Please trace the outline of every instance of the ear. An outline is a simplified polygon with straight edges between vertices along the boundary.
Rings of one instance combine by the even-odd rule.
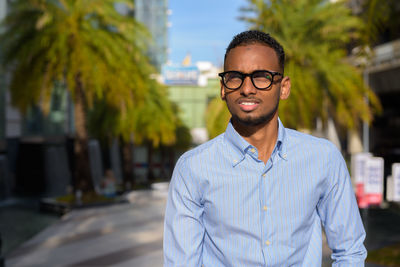
[[[226,97],[223,82],[222,84],[222,79],[220,82],[220,93],[221,99],[225,101],[226,99]]]
[[[291,88],[291,82],[289,77],[287,76],[283,78],[281,82],[280,95],[280,99],[283,100],[287,99],[289,97]]]

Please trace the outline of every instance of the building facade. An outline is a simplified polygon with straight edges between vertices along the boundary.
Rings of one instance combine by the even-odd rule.
[[[364,70],[364,80],[372,89],[378,97],[382,105],[382,113],[375,116],[371,125],[364,125],[363,134],[363,143],[364,151],[384,159],[384,195],[386,195],[386,181],[388,176],[392,174],[392,164],[400,161],[400,107],[399,109],[400,98],[400,20],[398,19],[400,15],[400,2],[395,0],[388,0],[381,4],[388,4],[384,14],[386,23],[381,25],[372,45],[370,57]],[[362,13],[368,0],[350,0],[349,2],[355,14],[362,15]]]
[[[152,64],[160,71],[163,64],[167,63],[168,33],[168,14],[169,16],[168,1],[166,0],[134,0],[135,4],[134,11],[134,15],[137,20],[145,25],[148,29],[152,37],[152,41],[149,45],[148,55],[149,55]]]
[[[177,105],[179,109],[179,117],[183,122],[191,131],[193,145],[198,145],[208,140],[208,134],[206,128],[206,120],[205,115],[208,104],[212,99],[220,93],[220,83],[217,74],[219,70],[209,62],[198,62],[193,65],[190,64],[178,66],[164,66],[162,73],[164,83],[169,85],[169,99]]]
[[[383,110],[382,114],[378,115],[374,120],[368,131],[369,135],[368,149],[372,154],[385,158],[385,177],[391,173],[391,167],[393,163],[400,162],[400,110],[399,106],[400,100],[400,39],[396,39],[379,45],[374,48],[374,55],[370,65],[366,68],[364,77],[380,100],[382,105]]]

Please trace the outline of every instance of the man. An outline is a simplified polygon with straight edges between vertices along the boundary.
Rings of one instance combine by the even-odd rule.
[[[333,144],[326,140],[310,136],[284,127],[278,117],[278,107],[280,99],[287,99],[290,93],[291,79],[284,75],[284,51],[280,44],[267,34],[257,31],[246,31],[234,37],[225,54],[224,71],[221,75],[221,97],[225,101],[232,116],[225,133],[206,143],[184,154],[177,162],[170,185],[165,218],[164,247],[165,266],[290,266],[321,267],[322,249],[322,224],[325,229],[335,266],[363,266],[366,253],[363,243],[365,235],[346,166],[340,153]]]

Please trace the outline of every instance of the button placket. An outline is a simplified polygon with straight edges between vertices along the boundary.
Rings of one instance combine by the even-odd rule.
[[[261,194],[261,203],[262,223],[264,230],[262,233],[262,237],[264,246],[267,247],[271,245],[273,243],[268,239],[270,238],[272,233],[270,232],[271,230],[270,223],[268,223],[272,220],[271,216],[272,216],[270,209],[270,200],[268,195],[267,194],[267,188],[269,188],[269,185],[271,181],[268,177],[267,175],[273,166],[273,161],[270,159],[264,167],[260,177],[261,177],[261,189],[262,187]]]

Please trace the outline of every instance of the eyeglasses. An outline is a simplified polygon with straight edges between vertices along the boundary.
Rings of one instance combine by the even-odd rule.
[[[217,74],[221,77],[223,85],[227,88],[231,90],[238,90],[242,85],[244,80],[248,75],[251,79],[252,83],[256,89],[261,90],[268,90],[274,82],[274,77],[278,75],[283,76],[280,72],[274,72],[266,70],[257,70],[248,74],[237,71],[228,71]]]

